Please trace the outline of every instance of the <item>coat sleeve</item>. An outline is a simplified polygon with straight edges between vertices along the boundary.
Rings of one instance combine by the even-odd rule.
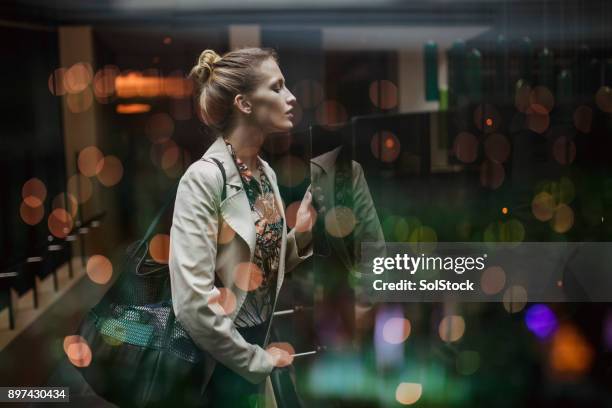
[[[356,262],[361,262],[361,242],[367,242],[371,244],[375,247],[374,253],[380,256],[385,256],[386,250],[384,235],[374,204],[368,185],[365,179],[362,166],[353,160],[352,166],[353,211],[355,215],[356,223],[354,230],[355,242],[354,251]]]
[[[302,262],[310,257],[313,253],[312,236],[312,232],[297,232],[293,228],[287,235],[287,246],[286,257],[285,272],[289,272]]]
[[[183,325],[196,344],[217,360],[252,383],[258,383],[264,380],[274,367],[262,347],[247,343],[235,328],[232,320],[226,315],[216,313],[210,305],[211,301],[220,294],[219,289],[214,286],[215,278],[215,266],[217,250],[218,214],[223,181],[219,170],[215,164],[204,161],[198,161],[189,168],[180,181],[177,193],[170,236],[170,250],[169,265],[173,306],[177,320]]]
[[[370,257],[378,256],[382,257],[386,257],[386,245],[383,232],[368,185],[365,179],[362,167],[359,163],[352,161],[352,170],[353,210],[355,215],[356,223],[354,230],[354,245],[355,265],[359,265],[363,261],[361,244],[365,242],[370,243],[370,249],[369,253]],[[378,278],[373,273],[361,273],[357,267],[352,273],[358,280],[359,284],[355,286],[355,290],[356,302],[361,305],[371,305],[371,300],[376,297],[371,293],[373,280]]]

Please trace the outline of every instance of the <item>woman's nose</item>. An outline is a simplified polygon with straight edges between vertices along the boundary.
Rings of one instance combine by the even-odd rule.
[[[296,103],[297,101],[296,97],[290,92],[292,91],[288,91],[289,94],[287,99],[287,103],[292,105]]]

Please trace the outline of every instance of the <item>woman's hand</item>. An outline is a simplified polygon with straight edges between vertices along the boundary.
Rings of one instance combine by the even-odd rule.
[[[302,200],[297,212],[295,228],[297,232],[311,232],[314,224],[316,220],[316,212],[312,205],[312,198],[311,187],[309,186]]]
[[[294,358],[285,350],[281,348],[275,346],[271,346],[266,349],[267,355],[274,367],[285,367],[291,364]]]

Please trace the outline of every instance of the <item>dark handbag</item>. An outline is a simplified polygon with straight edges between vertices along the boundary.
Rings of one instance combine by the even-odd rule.
[[[160,264],[148,258],[148,242],[163,214],[175,197],[176,191],[174,187],[142,239],[129,246],[121,275],[101,300],[88,314],[79,328],[79,333],[88,343],[92,353],[91,363],[86,367],[80,368],[82,375],[96,393],[107,400],[122,407],[193,406],[201,405],[204,382],[206,358],[205,352],[197,347],[187,332],[176,319],[172,305],[168,264]],[[226,194],[226,174],[220,161],[213,159],[220,169],[223,177],[222,201]]]

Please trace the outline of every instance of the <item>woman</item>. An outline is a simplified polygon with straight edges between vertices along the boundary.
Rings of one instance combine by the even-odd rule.
[[[291,112],[297,100],[287,88],[274,51],[255,48],[232,51],[221,57],[211,50],[204,50],[190,74],[197,86],[199,104],[204,122],[220,135],[200,160],[192,164],[182,178],[178,188],[171,231],[170,259],[169,263],[174,310],[177,318],[187,330],[194,342],[207,353],[205,401],[207,406],[252,406],[253,398],[259,398],[265,383],[266,394],[270,395],[271,387],[267,378],[274,367],[290,364],[291,358],[287,352],[275,347],[264,350],[277,297],[285,273],[312,254],[311,239],[311,193],[307,192],[299,208],[295,228],[289,233],[274,170],[257,155],[268,133],[287,132],[293,127]]]

